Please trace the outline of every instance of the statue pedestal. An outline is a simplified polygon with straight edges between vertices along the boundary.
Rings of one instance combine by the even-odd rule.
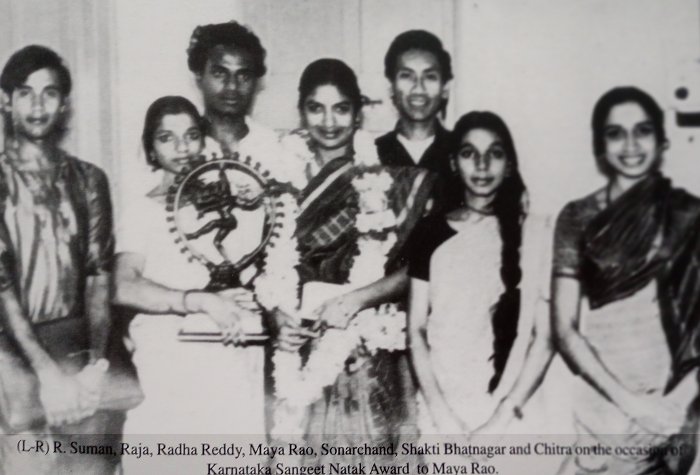
[[[205,290],[214,292],[231,288],[239,287],[243,286],[240,279],[240,274],[235,265],[230,263],[228,264],[210,265],[210,281],[206,287]]]

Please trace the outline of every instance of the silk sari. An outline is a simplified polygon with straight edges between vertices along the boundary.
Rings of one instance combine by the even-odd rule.
[[[700,200],[672,186],[670,181],[659,174],[654,174],[633,187],[595,216],[584,229],[581,239],[581,264],[579,278],[593,314],[598,316],[582,324],[591,335],[591,342],[608,366],[628,387],[646,391],[654,390],[669,395],[700,362],[700,278]],[[696,399],[687,411],[685,425],[679,429],[677,434],[665,439],[651,437],[648,442],[660,449],[646,457],[612,458],[607,462],[608,473],[651,474],[686,474],[695,456],[693,431],[697,431],[697,385],[693,393]],[[660,351],[657,357],[641,352],[652,359],[646,362],[626,361],[621,345],[632,350],[634,340],[648,342],[641,345],[649,348],[654,344]],[[598,427],[595,414],[605,414],[602,408],[598,411],[582,411],[581,423],[588,427],[593,437],[600,437],[601,427],[611,427],[612,414]],[[647,375],[660,359],[670,366],[658,374],[668,374],[667,380],[652,387]],[[641,323],[645,314],[658,316],[656,338],[639,328],[648,328],[649,322]],[[630,424],[628,435],[621,438],[631,437],[638,442],[641,430]],[[686,447],[680,457],[664,447]],[[615,329],[632,334],[605,335]],[[650,297],[643,301],[644,293]],[[630,368],[641,365],[640,370]]]
[[[318,400],[309,407],[306,433],[316,442],[327,442],[336,446],[362,445],[381,446],[394,442],[402,427],[415,426],[415,391],[409,371],[405,352],[380,350],[372,355],[359,346],[345,362],[345,368],[331,386],[325,388]],[[354,258],[358,252],[355,219],[358,208],[358,196],[351,181],[366,169],[354,166],[350,158],[339,158],[327,164],[310,182],[301,197],[301,211],[296,234],[300,244],[301,259],[300,272],[302,284],[313,281],[340,284],[347,283]],[[409,233],[424,211],[431,192],[434,177],[424,170],[416,168],[386,168],[377,167],[369,170],[386,170],[391,176],[393,184],[387,193],[390,207],[397,219],[397,242],[386,257],[385,269],[388,274],[404,265],[402,251]],[[333,456],[333,462],[354,463],[377,459],[366,455]],[[311,463],[323,463],[327,460],[323,457],[307,461]]]

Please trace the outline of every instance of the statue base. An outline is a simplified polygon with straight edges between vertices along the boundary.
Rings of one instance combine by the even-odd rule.
[[[231,264],[222,264],[218,265],[215,265],[210,268],[210,280],[205,290],[213,292],[232,288],[241,287],[242,285],[239,272],[235,265]]]

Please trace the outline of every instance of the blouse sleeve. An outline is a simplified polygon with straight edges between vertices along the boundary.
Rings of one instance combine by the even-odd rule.
[[[443,218],[427,217],[420,221],[416,226],[409,238],[405,248],[408,261],[408,273],[409,277],[426,281],[430,281],[430,260],[435,250],[444,242],[456,233],[447,224]]]
[[[410,235],[406,244],[404,251],[405,256],[408,261],[408,276],[427,281],[429,280],[429,262],[431,253],[425,252],[425,248],[422,244],[426,238],[424,230],[424,221],[420,221],[416,226]]]
[[[578,278],[579,274],[580,260],[580,245],[583,228],[577,207],[575,201],[568,204],[563,208],[558,217],[555,225],[552,273],[552,277],[569,277]]]

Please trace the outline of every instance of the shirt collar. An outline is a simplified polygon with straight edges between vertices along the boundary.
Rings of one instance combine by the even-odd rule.
[[[446,128],[442,125],[441,121],[436,118],[435,121],[435,132],[434,136],[436,140],[441,140],[445,138],[449,133]],[[399,130],[399,123],[398,120],[395,126],[393,132],[396,136],[400,135]]]

